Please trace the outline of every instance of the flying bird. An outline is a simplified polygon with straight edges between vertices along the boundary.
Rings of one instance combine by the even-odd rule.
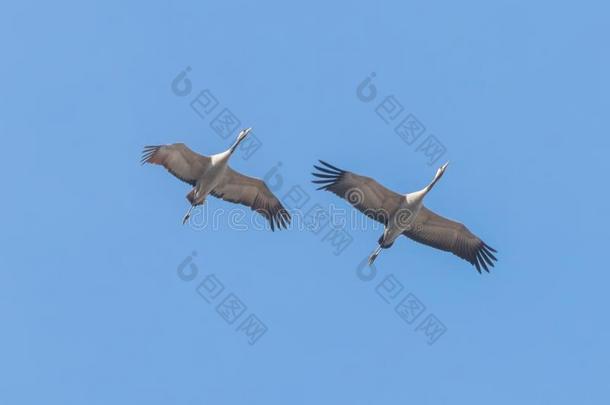
[[[191,205],[183,219],[183,225],[189,219],[192,209],[196,206],[204,204],[206,197],[210,195],[227,201],[244,205],[259,213],[269,221],[271,230],[286,228],[291,219],[290,215],[262,180],[246,176],[234,170],[228,165],[228,161],[239,145],[249,134],[253,128],[247,128],[240,132],[235,142],[228,150],[208,157],[194,152],[182,143],[144,147],[141,164],[148,163],[162,165],[172,174],[179,179],[193,186],[186,197]]]
[[[406,194],[400,194],[386,188],[371,178],[358,175],[349,171],[345,171],[320,160],[322,166],[314,165],[317,172],[312,173],[316,178],[313,182],[321,185],[317,190],[327,190],[346,200],[361,212],[384,225],[384,232],[378,241],[378,246],[369,257],[369,265],[372,265],[382,249],[390,248],[398,237],[403,235],[415,241],[441,250],[450,252],[474,265],[480,274],[482,267],[487,273],[497,259],[493,254],[498,252],[468,230],[463,224],[445,218],[426,208],[423,204],[424,198],[432,189],[445,172],[448,162],[439,168],[431,183],[421,190]]]

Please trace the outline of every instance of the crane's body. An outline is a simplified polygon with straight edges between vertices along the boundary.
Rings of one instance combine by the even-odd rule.
[[[379,238],[379,245],[369,258],[369,264],[372,264],[381,251],[381,249],[385,249],[389,248],[394,244],[395,240],[405,232],[411,230],[416,222],[422,207],[424,198],[436,183],[443,175],[448,163],[447,163],[438,170],[436,175],[432,182],[422,190],[406,194],[403,196],[402,200],[394,212],[390,212],[388,222],[385,226],[383,235]]]
[[[384,228],[384,232],[380,240],[383,241],[383,247],[390,247],[399,236],[404,232],[411,228],[414,220],[418,215],[422,205],[422,199],[418,196],[413,196],[411,193],[404,196],[404,200],[396,211],[390,217],[388,223]]]
[[[194,201],[195,205],[199,205],[204,203],[205,199],[220,182],[226,171],[230,155],[227,151],[210,156],[210,164],[207,169],[197,181],[196,185],[193,190],[194,194],[197,196]]]

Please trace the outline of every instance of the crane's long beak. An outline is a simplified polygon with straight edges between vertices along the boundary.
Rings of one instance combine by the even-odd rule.
[[[449,164],[449,162],[446,162],[441,168],[441,170],[445,170],[446,168]]]
[[[246,129],[242,132],[244,132],[244,136],[248,135],[252,130],[252,128],[250,127]]]

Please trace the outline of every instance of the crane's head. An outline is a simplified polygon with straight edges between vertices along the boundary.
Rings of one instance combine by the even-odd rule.
[[[234,143],[230,149],[230,153],[233,154],[237,148],[240,143],[245,139],[252,130],[252,128],[246,128],[241,131],[238,135],[236,142]]]
[[[449,164],[449,162],[446,162],[445,164],[440,167],[437,171],[436,177],[439,178],[443,175],[446,169]]]
[[[440,179],[443,175],[449,163],[450,162],[447,162],[438,169],[431,183],[418,193],[422,193],[422,198],[431,190]]]
[[[238,136],[238,142],[239,142],[246,138],[248,135],[252,130],[252,128],[246,128],[241,131]]]
[[[431,187],[435,185],[435,184],[443,175],[449,163],[450,162],[447,162],[439,168],[436,173],[432,183],[431,186]]]

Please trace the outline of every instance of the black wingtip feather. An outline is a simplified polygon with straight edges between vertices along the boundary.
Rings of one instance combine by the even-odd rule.
[[[315,169],[320,172],[312,172],[312,175],[316,177],[317,179],[312,180],[312,183],[322,185],[316,189],[319,190],[327,190],[334,184],[339,181],[342,175],[346,172],[324,161],[319,160],[322,166],[313,165]]]
[[[468,259],[472,265],[474,265],[479,273],[481,273],[481,267],[488,273],[490,273],[490,269],[495,267],[495,262],[499,261],[491,252],[492,249],[495,253],[496,251],[491,248],[483,242],[481,241],[477,249],[471,252],[472,257],[471,255]]]
[[[488,269],[487,265],[481,256],[480,250],[478,253],[477,251],[476,257],[479,263],[483,268],[485,271],[489,273],[489,269]]]
[[[312,172],[311,174],[316,177],[322,178],[325,179],[336,179],[337,177],[336,175],[332,174],[328,174]]]
[[[319,160],[320,163],[328,167],[329,168],[334,170],[340,173],[344,173],[345,171],[336,167],[322,160]]]
[[[499,261],[498,260],[491,252],[486,246],[483,246],[483,248],[481,250],[489,257],[495,261]]]
[[[149,160],[152,156],[161,146],[157,145],[148,145],[143,147],[142,156],[139,164],[143,165],[149,162]]]
[[[484,248],[485,247],[491,251],[495,253],[497,253],[497,251],[496,250],[485,243],[483,243]]]
[[[334,170],[331,170],[327,168],[321,167],[317,165],[313,165],[315,169],[316,169],[322,172],[329,174],[336,175],[338,172]]]
[[[472,263],[476,267],[476,271],[477,270],[480,275],[481,273],[481,271],[480,266],[478,262],[475,257]]]
[[[482,248],[479,252],[481,256],[490,267],[494,267],[494,263],[488,256],[485,250],[483,249]]]

